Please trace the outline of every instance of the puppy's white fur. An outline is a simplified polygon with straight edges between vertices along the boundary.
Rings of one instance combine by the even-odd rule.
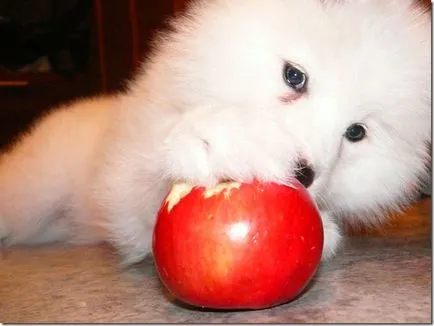
[[[329,257],[335,252],[341,237],[338,225],[342,222],[375,224],[381,222],[387,211],[408,204],[413,198],[412,187],[426,177],[427,149],[431,131],[430,90],[431,35],[429,14],[424,13],[408,0],[358,0],[338,1],[298,0],[209,0],[197,2],[185,16],[174,21],[172,31],[158,38],[154,51],[125,93],[112,97],[83,100],[61,108],[41,119],[34,128],[0,158],[0,237],[8,244],[61,241],[78,242],[109,241],[118,249],[127,264],[139,261],[150,251],[152,230],[157,209],[172,183],[182,181],[208,185],[227,178],[244,181],[254,178],[283,182],[289,181],[300,158],[307,160],[316,171],[316,178],[309,190],[321,209],[326,235],[324,257]],[[291,62],[308,74],[307,90],[301,97],[283,82],[282,72],[284,62]],[[344,138],[345,130],[353,123],[363,123],[367,130],[367,138],[354,144]]]

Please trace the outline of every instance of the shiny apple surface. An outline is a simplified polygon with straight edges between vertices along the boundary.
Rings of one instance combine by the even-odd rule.
[[[227,183],[218,185],[214,188],[192,187],[185,185],[176,185],[166,198],[159,212],[154,232],[153,251],[157,271],[163,283],[175,297],[191,305],[219,309],[260,309],[270,307],[289,301],[297,296],[306,286],[314,274],[320,261],[323,245],[323,230],[320,216],[307,191],[295,180],[292,187],[271,183],[262,183],[255,181],[251,183]]]

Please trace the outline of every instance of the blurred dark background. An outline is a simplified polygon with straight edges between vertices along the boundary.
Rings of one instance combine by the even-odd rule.
[[[6,147],[38,117],[57,104],[77,98],[102,93],[114,92],[124,87],[126,79],[133,73],[141,59],[149,49],[149,42],[157,28],[163,27],[167,18],[183,9],[187,0],[0,0],[0,151]]]

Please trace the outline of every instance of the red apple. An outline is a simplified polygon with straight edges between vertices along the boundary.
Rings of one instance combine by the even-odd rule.
[[[290,186],[255,181],[251,183],[224,183],[211,188],[176,185],[167,196],[159,212],[153,236],[153,251],[156,268],[163,283],[176,298],[190,305],[218,309],[261,309],[285,303],[295,298],[306,286],[313,276],[319,264],[323,246],[323,231],[321,219],[317,209],[304,187],[296,181]]]

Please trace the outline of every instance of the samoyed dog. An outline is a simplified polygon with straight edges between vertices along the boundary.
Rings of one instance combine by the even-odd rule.
[[[4,246],[55,242],[84,243],[107,241],[117,249],[124,264],[139,263],[151,250],[152,232],[158,208],[171,186],[178,182],[210,186],[222,180],[248,181],[254,179],[285,183],[296,177],[306,186],[321,212],[325,231],[324,258],[332,257],[341,242],[343,223],[377,225],[385,219],[388,212],[402,208],[414,200],[421,183],[428,176],[427,167],[430,163],[431,115],[431,12],[411,0],[204,0],[195,2],[185,14],[173,20],[170,29],[156,38],[154,49],[126,90],[116,95],[82,100],[66,105],[43,117],[0,158],[0,237]]]

